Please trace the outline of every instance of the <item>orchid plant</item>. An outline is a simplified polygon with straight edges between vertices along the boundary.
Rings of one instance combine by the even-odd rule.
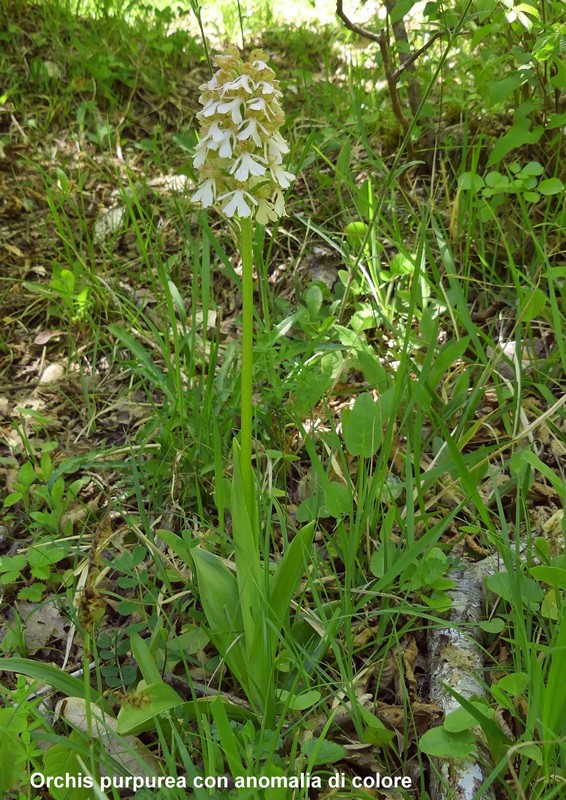
[[[276,220],[286,213],[283,191],[288,188],[295,176],[283,168],[283,156],[290,151],[279,130],[285,118],[280,102],[282,94],[274,72],[267,64],[267,56],[260,50],[253,51],[248,62],[243,61],[236,47],[230,47],[227,53],[215,57],[214,62],[218,69],[209,81],[201,85],[202,93],[199,100],[203,107],[197,115],[201,128],[200,139],[195,151],[193,164],[200,177],[199,185],[191,200],[207,208],[216,204],[225,215],[239,220],[243,281],[242,371],[241,378],[241,470],[248,511],[253,514],[251,455],[252,441],[253,284],[252,221],[263,224]]]
[[[306,555],[312,543],[313,526],[309,525],[296,535],[276,568],[261,558],[258,515],[252,460],[253,403],[252,397],[253,337],[253,223],[264,224],[275,221],[285,214],[284,191],[289,188],[295,176],[283,167],[283,156],[290,151],[279,130],[285,119],[280,102],[282,92],[264,53],[258,50],[252,52],[248,61],[243,61],[236,47],[213,59],[217,69],[211,79],[200,87],[202,109],[197,115],[201,128],[193,164],[199,175],[199,184],[191,200],[205,208],[216,206],[225,216],[236,220],[239,228],[243,299],[242,330],[240,452],[234,445],[231,503],[235,567],[235,575],[220,557],[198,547],[191,550],[202,603],[212,640],[243,687],[254,707],[267,713],[273,709],[273,670],[281,630],[288,615],[290,602],[304,568]]]

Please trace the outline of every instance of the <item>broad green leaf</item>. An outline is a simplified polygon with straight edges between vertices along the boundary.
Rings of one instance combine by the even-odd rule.
[[[485,176],[485,183],[488,187],[496,190],[503,191],[509,187],[510,181],[509,177],[500,173],[496,171],[492,171]]]
[[[417,2],[417,0],[396,0],[396,2],[391,5],[388,10],[388,14],[392,25],[405,17]]]
[[[156,533],[167,545],[185,564],[190,565],[192,564],[192,559],[191,552],[180,536],[170,531],[162,529],[158,529]]]
[[[193,655],[203,650],[209,641],[209,637],[202,627],[190,626],[185,626],[182,633],[169,639],[167,643],[167,651],[173,655],[182,656],[183,654],[188,655]]]
[[[15,708],[2,708],[0,712],[0,791],[4,797],[14,786],[16,782],[25,772],[25,765],[28,760],[26,750],[19,737],[28,727],[24,714]]]
[[[553,566],[541,565],[530,568],[531,575],[537,580],[542,581],[552,586],[566,588],[566,569]]]
[[[15,492],[8,494],[5,498],[3,502],[3,508],[7,508],[12,506],[19,502],[23,498],[23,494],[20,492]]]
[[[370,570],[372,575],[377,578],[381,578],[392,564],[397,556],[397,549],[395,543],[390,540],[386,540],[379,545],[373,553],[370,560]]]
[[[511,577],[508,573],[498,573],[489,576],[486,580],[486,584],[489,590],[502,597],[511,604],[514,604],[520,595],[520,599],[530,610],[537,611],[544,595],[543,591],[537,583],[524,575]]]
[[[331,388],[335,384],[343,369],[344,363],[344,357],[339,350],[333,350],[310,362],[307,369],[302,371],[303,382],[297,390],[296,404],[297,412],[304,415],[311,413],[312,409]]]
[[[562,606],[562,599],[561,594],[554,589],[551,589],[546,592],[541,604],[541,615],[546,618],[556,621],[559,619]]]
[[[529,677],[527,673],[521,672],[509,674],[498,680],[493,686],[502,690],[512,697],[517,697],[523,693],[529,684]]]
[[[523,117],[518,119],[506,133],[498,139],[491,152],[487,166],[492,166],[499,163],[508,153],[517,148],[522,147],[528,144],[536,144],[544,132],[543,126],[539,125],[535,127],[532,131],[530,129],[531,123],[529,119]]]
[[[313,494],[305,498],[298,507],[296,513],[296,518],[297,522],[301,523],[313,521],[320,517],[326,517],[330,516],[324,504],[324,495],[322,491],[318,490]]]
[[[460,177],[458,183],[460,188],[465,191],[470,191],[477,194],[484,186],[484,179],[479,174],[471,172],[464,172]]]
[[[525,757],[530,759],[540,766],[542,766],[543,762],[543,754],[541,748],[537,745],[533,743],[527,744],[522,744],[518,752],[520,753],[521,757]]]
[[[18,575],[24,570],[27,565],[27,557],[23,554],[17,554],[13,556],[4,556],[0,557],[0,573],[14,573]]]
[[[444,688],[459,702],[463,710],[468,712],[476,721],[480,726],[487,740],[491,754],[495,762],[497,762],[505,758],[508,748],[512,745],[512,741],[504,734],[500,726],[495,720],[488,717],[484,711],[480,711],[475,704],[455,691],[450,685],[443,684]],[[457,736],[464,734],[462,733],[449,734]]]
[[[469,345],[469,337],[465,336],[440,347],[438,354],[425,377],[428,385],[434,390],[438,387],[443,377],[450,371],[453,366],[461,357]],[[429,342],[430,346],[434,346],[433,342]]]
[[[566,123],[566,111],[561,113],[551,114],[548,118],[547,126],[546,126],[548,130],[565,127]]]
[[[324,765],[335,763],[345,758],[347,754],[347,750],[343,746],[325,739],[321,741],[317,739],[311,739],[304,742],[302,746],[302,752],[309,760],[309,767]]]
[[[64,744],[55,744],[47,750],[43,758],[43,773],[46,778],[62,776],[71,776],[77,778],[82,772],[82,768],[78,760],[76,751]],[[57,788],[53,783],[50,788],[50,793],[54,800],[91,800],[92,796],[92,790],[87,788]]]
[[[321,309],[323,301],[323,296],[320,286],[314,285],[308,288],[305,294],[305,303],[309,313],[310,318],[313,320],[317,318]]]
[[[280,700],[293,710],[305,710],[310,708],[320,701],[322,694],[317,690],[311,690],[298,694],[281,690],[279,694]]]
[[[537,189],[542,195],[548,196],[558,194],[564,191],[565,185],[560,179],[556,178],[549,178],[544,180],[543,180],[538,184]]]
[[[239,640],[243,633],[243,624],[236,578],[220,557],[196,546],[191,552],[196,571],[200,598],[208,624],[211,639],[221,655],[240,680],[246,675],[246,666],[243,657],[243,645]]]
[[[31,585],[23,587],[18,591],[17,598],[20,600],[25,600],[32,603],[39,603],[43,595],[47,588],[47,584],[36,581],[34,581]]]
[[[390,270],[393,276],[399,276],[413,274],[415,270],[415,262],[405,254],[401,253],[397,253],[391,258],[390,265]]]
[[[470,758],[476,751],[476,743],[474,734],[469,731],[464,731],[457,733],[452,733],[446,730],[442,725],[431,729],[424,733],[419,742],[419,749],[427,755],[440,758],[455,759]]]
[[[367,382],[375,389],[383,391],[388,387],[390,380],[387,371],[375,355],[364,350],[358,350],[356,353],[357,360]]]
[[[524,82],[524,77],[517,72],[509,76],[499,80],[491,81],[485,86],[485,91],[487,102],[491,105],[495,105],[504,102],[510,94]]]
[[[504,620],[500,618],[494,618],[492,619],[479,622],[479,627],[487,633],[491,633],[495,634],[500,633],[505,629],[506,624]]]
[[[445,729],[450,732],[455,733],[468,730],[478,725],[478,720],[470,712],[463,708],[459,708],[447,715],[443,724]],[[495,713],[493,709],[478,701],[471,701],[471,703],[478,711],[478,713],[489,719],[493,719]]]
[[[41,547],[33,547],[28,550],[27,555],[30,567],[37,568],[53,565],[66,558],[69,554],[68,550],[53,546],[47,547],[43,546]]]
[[[350,455],[370,458],[378,451],[383,439],[383,423],[380,404],[368,393],[364,393],[358,396],[350,413],[347,417],[347,424],[344,430],[344,437],[347,450]]]
[[[329,515],[335,519],[339,519],[347,515],[351,507],[351,491],[344,485],[335,481],[330,481],[326,486],[324,492],[324,505]]]
[[[157,715],[171,710],[184,703],[183,698],[170,686],[162,681],[141,688],[136,692],[137,698],[135,705],[127,703],[123,705],[118,714],[116,726],[116,732],[121,735],[135,735],[154,727],[153,720]]]
[[[524,175],[537,177],[541,176],[544,172],[544,168],[540,162],[536,161],[529,161],[521,170],[521,174]]]
[[[347,242],[352,251],[356,252],[360,248],[368,230],[368,225],[361,221],[355,221],[348,224],[345,229]]]

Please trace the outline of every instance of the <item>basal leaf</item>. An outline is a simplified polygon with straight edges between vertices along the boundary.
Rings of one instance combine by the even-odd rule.
[[[476,752],[476,743],[474,734],[469,731],[464,731],[457,733],[448,732],[442,725],[429,730],[423,734],[419,742],[419,746],[420,750],[430,756],[441,758],[459,759],[468,758]]]
[[[358,396],[350,413],[347,418],[347,424],[344,428],[344,437],[347,450],[350,455],[370,458],[378,451],[383,439],[383,424],[380,406],[369,393],[364,393]]]
[[[215,646],[239,679],[243,679],[246,674],[245,662],[242,657],[243,643],[238,641],[243,634],[243,624],[236,578],[221,558],[196,546],[191,552],[196,570],[200,597],[209,628],[211,638]]]
[[[183,698],[169,685],[161,681],[150,685],[138,691],[135,705],[127,703],[123,705],[118,714],[116,726],[116,732],[121,735],[135,735],[154,727],[153,721],[156,716],[183,704]]]

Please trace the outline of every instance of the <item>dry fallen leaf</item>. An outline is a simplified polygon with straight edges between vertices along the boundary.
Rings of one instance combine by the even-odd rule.
[[[103,713],[99,707],[91,703],[92,736],[100,741],[107,753],[125,769],[129,774],[138,775],[143,772],[148,775],[159,774],[159,763],[148,748],[135,736],[119,736],[115,733],[117,722],[115,718]],[[88,733],[86,703],[83,698],[71,697],[59,701],[54,712],[66,719],[69,724],[83,732]]]
[[[39,384],[57,383],[62,378],[65,372],[64,365],[55,363],[53,364],[48,364],[43,371],[39,379]]]
[[[69,623],[68,619],[62,615],[56,604],[56,597],[51,597],[39,604],[23,602],[18,604],[22,622],[24,640],[28,654],[33,654],[45,647],[52,640],[63,640],[67,635],[66,627]]]
[[[44,345],[48,343],[51,339],[56,338],[63,335],[63,331],[57,330],[53,331],[45,330],[37,334],[33,341],[34,344],[39,345]]]

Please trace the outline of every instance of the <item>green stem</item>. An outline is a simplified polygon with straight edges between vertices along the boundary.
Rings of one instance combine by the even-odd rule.
[[[240,463],[243,488],[250,519],[254,518],[254,502],[252,459],[252,434],[253,412],[252,385],[253,349],[253,324],[254,312],[253,289],[253,272],[252,225],[251,218],[240,219],[240,239],[242,263],[242,288],[243,302],[242,344],[241,389],[241,456]]]

